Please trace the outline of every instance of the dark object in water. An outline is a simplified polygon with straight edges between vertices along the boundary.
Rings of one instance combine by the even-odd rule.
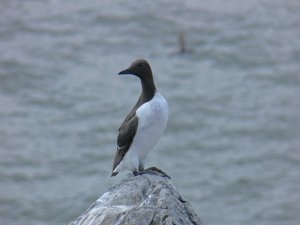
[[[191,49],[187,49],[186,44],[185,34],[184,32],[180,32],[178,36],[179,46],[179,51],[175,53],[175,55],[179,54],[183,54],[192,53],[192,50]]]
[[[185,41],[185,37],[183,32],[180,32],[179,37],[180,52],[181,53],[185,53],[187,51]]]

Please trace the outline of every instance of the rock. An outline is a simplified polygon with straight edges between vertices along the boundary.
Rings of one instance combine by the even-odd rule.
[[[162,224],[167,225],[171,224],[186,225],[202,225],[202,222],[193,210],[190,205],[176,189],[169,179],[158,173],[151,174],[145,174],[127,178],[120,183],[112,187],[106,192],[78,218],[68,225],[109,225],[113,224],[120,225],[158,225]]]

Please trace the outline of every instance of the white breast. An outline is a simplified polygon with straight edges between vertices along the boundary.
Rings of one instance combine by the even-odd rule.
[[[143,163],[146,157],[151,150],[158,141],[162,135],[167,125],[169,109],[168,104],[165,98],[158,92],[156,92],[152,100],[142,105],[136,112],[138,119],[138,125],[136,133],[130,148],[126,154],[123,160],[123,166],[130,170],[137,169],[140,162]]]

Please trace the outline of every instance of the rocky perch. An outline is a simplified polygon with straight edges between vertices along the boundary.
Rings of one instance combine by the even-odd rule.
[[[114,224],[119,225],[174,225],[202,225],[201,221],[187,201],[176,189],[169,178],[161,176],[160,172],[155,174],[145,174],[132,177],[126,179],[111,188],[106,192],[79,217],[68,225],[110,225]]]

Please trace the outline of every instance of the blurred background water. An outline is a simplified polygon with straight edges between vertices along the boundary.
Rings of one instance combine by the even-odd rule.
[[[167,172],[180,192],[186,197],[205,224],[254,224],[258,225],[273,224],[300,225],[300,91],[300,2],[296,0],[260,0],[250,1],[228,0],[144,1],[63,1],[59,0],[29,1],[0,1],[0,224],[63,225],[76,218],[109,187],[127,176],[125,172],[114,178],[110,178],[118,127],[140,94],[140,83],[135,77],[119,77],[115,75],[137,58],[146,58],[152,66],[158,89],[168,99],[170,107],[169,123],[165,134],[149,156],[145,166],[157,166]],[[184,55],[175,54],[178,49],[178,35],[181,31],[185,33],[187,47],[193,51]]]

